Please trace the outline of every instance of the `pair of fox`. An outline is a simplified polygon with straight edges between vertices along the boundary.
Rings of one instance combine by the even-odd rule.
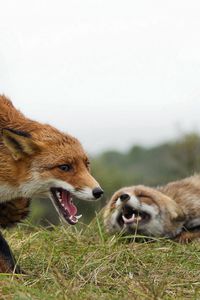
[[[2,95],[0,99],[0,227],[5,228],[13,226],[27,217],[29,213],[30,201],[36,198],[50,198],[61,219],[68,223],[73,225],[77,223],[81,215],[77,215],[77,209],[73,201],[74,197],[85,200],[94,200],[100,198],[103,194],[103,190],[90,173],[90,163],[88,157],[79,141],[70,135],[61,132],[52,126],[34,121],[27,118],[18,110],[14,106],[10,100]],[[162,187],[153,188],[142,185],[122,188],[114,194],[104,209],[104,225],[109,233],[123,232],[133,234],[137,233],[142,235],[156,237],[164,237],[177,240],[181,242],[188,242],[200,237],[198,229],[200,225],[200,175],[195,175],[189,178],[170,183]],[[8,244],[0,232],[0,273],[10,272],[21,273],[21,269],[17,265]]]

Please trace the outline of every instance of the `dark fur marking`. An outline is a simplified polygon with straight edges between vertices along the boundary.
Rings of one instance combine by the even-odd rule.
[[[31,134],[30,133],[18,130],[16,130],[8,128],[3,128],[2,133],[4,129],[5,130],[10,131],[10,132],[15,134],[21,136],[28,138],[31,138]]]
[[[23,151],[23,149],[21,145],[20,146],[20,142],[19,144],[13,137],[7,137],[10,142],[15,145],[15,149],[22,151]]]
[[[29,212],[30,203],[30,199],[16,199],[11,201],[3,203],[0,203],[0,227],[4,228],[11,227],[15,225],[23,220],[28,216]]]
[[[19,266],[16,265],[16,262],[14,257],[12,253],[8,244],[0,232],[0,256],[5,260],[4,265],[4,269],[6,264],[7,267],[8,265],[8,270],[6,271],[12,271],[10,272],[16,271],[14,272],[18,274],[22,273],[19,267]],[[1,265],[0,268],[1,270]]]

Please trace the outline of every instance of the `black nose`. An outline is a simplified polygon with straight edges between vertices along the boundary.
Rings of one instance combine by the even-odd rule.
[[[127,194],[122,194],[120,197],[121,201],[129,200],[130,198],[131,197]]]
[[[100,187],[96,187],[98,188],[93,189],[92,194],[93,192],[93,196],[97,199],[101,197],[104,192]]]

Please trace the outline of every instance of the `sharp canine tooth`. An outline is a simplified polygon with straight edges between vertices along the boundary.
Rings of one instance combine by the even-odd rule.
[[[82,216],[82,214],[75,217],[78,219],[79,220]]]
[[[122,218],[126,225],[127,224],[128,224],[134,221],[135,217],[135,214],[133,214],[131,218],[127,219],[129,218],[127,218],[123,215],[122,214]]]

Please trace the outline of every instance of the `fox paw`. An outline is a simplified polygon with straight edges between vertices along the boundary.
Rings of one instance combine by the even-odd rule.
[[[199,240],[200,238],[200,232],[189,232],[185,231],[187,232],[183,232],[175,238],[175,241],[182,244],[187,244],[195,240]]]

